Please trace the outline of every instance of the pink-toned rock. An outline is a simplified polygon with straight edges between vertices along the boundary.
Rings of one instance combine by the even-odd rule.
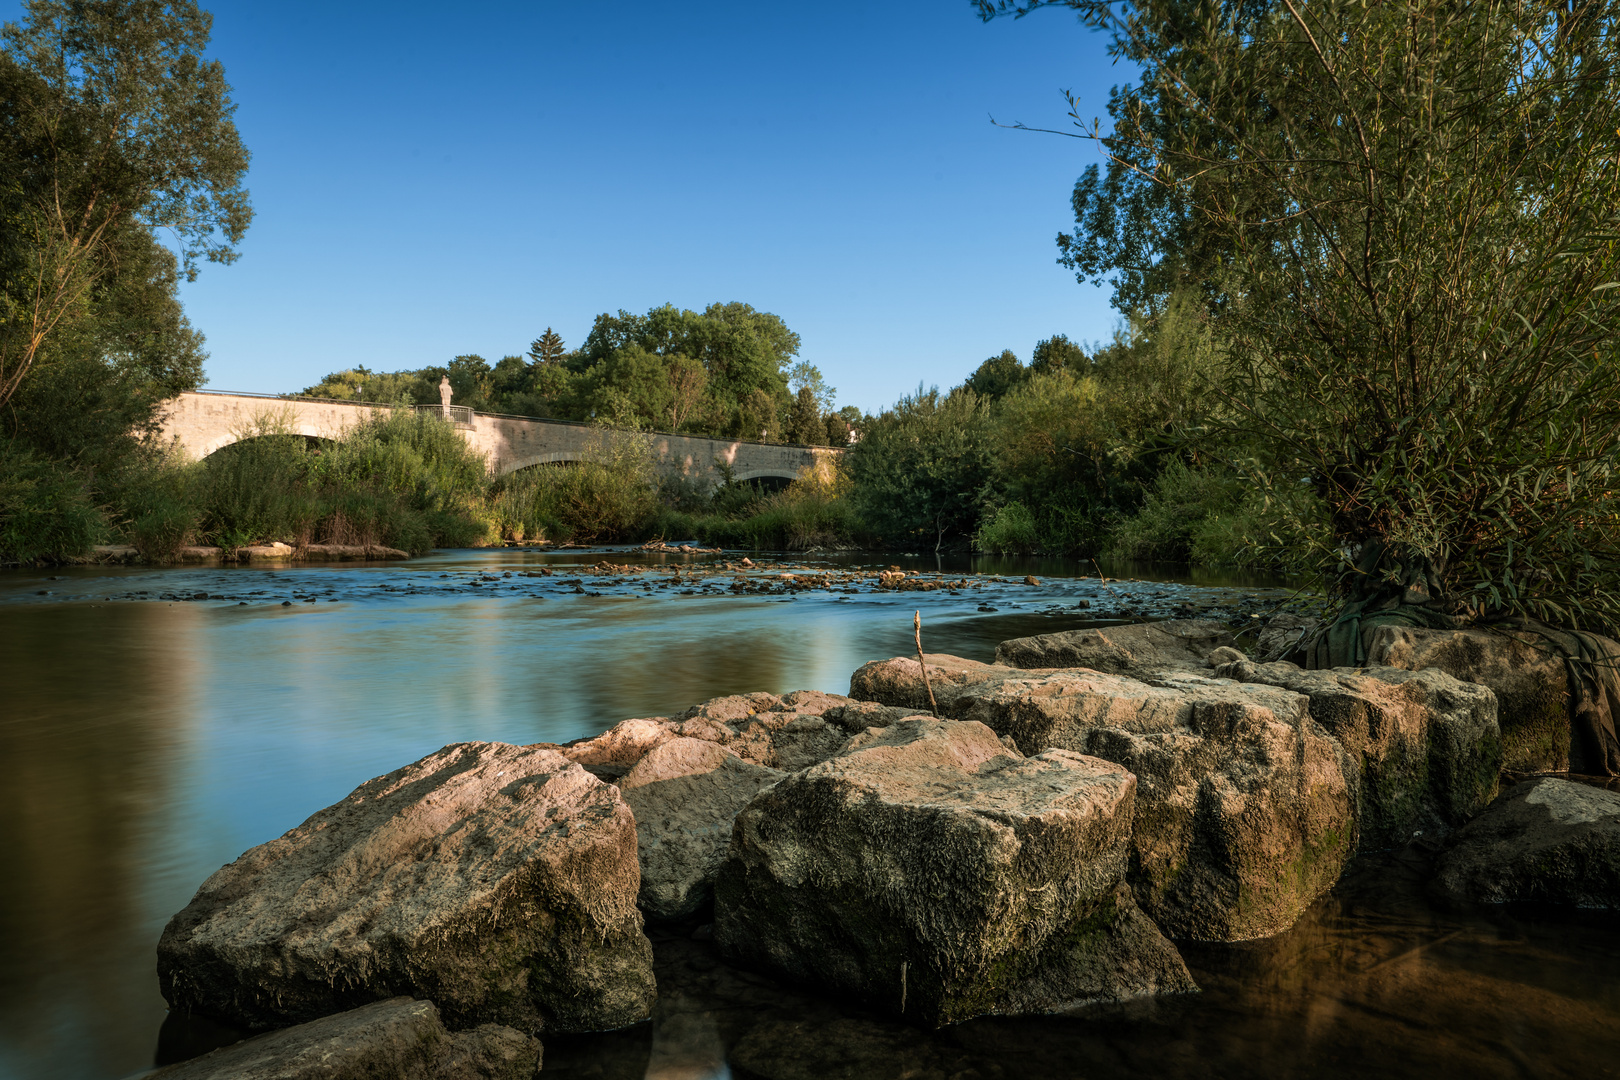
[[[560,752],[570,760],[611,779],[629,770],[657,745],[675,736],[666,718],[626,719],[600,735],[588,739],[578,740],[563,747]]]
[[[1368,644],[1368,663],[1415,671],[1435,667],[1461,681],[1487,686],[1497,699],[1497,718],[1503,743],[1503,768],[1517,772],[1557,771],[1572,769],[1568,671],[1562,657],[1535,634],[1477,628],[1445,630],[1398,626],[1382,626],[1373,631]]]
[[[748,762],[716,743],[679,736],[656,747],[620,783],[624,798],[635,812],[641,873],[639,904],[646,917],[655,920],[677,920],[699,913],[710,901],[715,879],[725,858],[735,816],[759,792],[787,774]]]
[[[196,1011],[253,1031],[303,1022],[399,995],[432,999],[453,1030],[497,1022],[527,1032],[611,1029],[646,1018],[654,997],[651,950],[635,902],[640,883],[634,817],[619,793],[552,748],[462,742],[370,782],[277,839],[254,848],[206,880],[191,903],[171,920],[158,946],[159,985],[172,1008]]]

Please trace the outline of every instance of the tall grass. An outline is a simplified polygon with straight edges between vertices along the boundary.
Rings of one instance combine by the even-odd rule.
[[[851,479],[832,460],[824,458],[800,471],[795,480],[781,492],[765,494],[747,484],[727,483],[714,492],[708,512],[695,514],[666,513],[658,525],[666,535],[696,538],[717,546],[758,550],[800,550],[854,547],[867,535],[850,498]]]

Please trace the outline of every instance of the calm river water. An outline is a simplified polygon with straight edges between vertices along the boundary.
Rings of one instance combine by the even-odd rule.
[[[927,649],[988,660],[1002,638],[1093,625],[1120,607],[1138,617],[1174,614],[1186,600],[1245,612],[1288,595],[1272,581],[1219,579],[1101,583],[1075,563],[1006,561],[944,567],[1008,575],[958,592],[732,594],[729,574],[700,582],[598,577],[585,572],[604,552],[451,551],[399,564],[284,568],[106,568],[0,572],[0,1077],[101,1080],[132,1076],[152,1066],[165,1016],[153,966],[161,927],[213,870],[375,777],[455,740],[569,741],[634,716],[664,715],[718,694],[810,688],[842,693],[859,663],[911,651],[911,611],[921,608]],[[1612,918],[1529,912],[1441,913],[1422,900],[1423,852],[1405,850],[1362,864],[1292,932],[1262,944],[1186,950],[1204,993],[1185,1000],[1079,1018],[977,1021],[932,1034],[885,1022],[728,968],[687,931],[655,933],[661,997],[654,1023],[606,1036],[547,1039],[546,1074],[609,1080],[820,1077],[929,1078],[1368,1075],[1620,1076],[1620,930]],[[613,552],[612,561],[687,565],[695,561]],[[880,562],[934,569],[933,561],[890,557]]]

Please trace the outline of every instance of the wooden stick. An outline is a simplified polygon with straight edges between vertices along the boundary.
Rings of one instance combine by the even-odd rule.
[[[939,714],[927,671],[920,638],[920,609],[914,615],[914,632],[918,659],[922,676],[931,706],[931,714],[937,718]]]

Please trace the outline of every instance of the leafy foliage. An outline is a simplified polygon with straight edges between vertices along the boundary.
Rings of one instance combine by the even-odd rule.
[[[1083,179],[1076,198],[1079,232],[1064,250],[1087,272],[1116,272],[1116,303],[1150,306],[1188,282],[1210,312],[1227,371],[1217,385],[1229,410],[1219,432],[1256,450],[1257,469],[1278,491],[1304,477],[1324,505],[1332,527],[1319,566],[1364,549],[1388,553],[1379,567],[1339,566],[1338,588],[1350,594],[1374,589],[1399,566],[1422,562],[1439,581],[1441,603],[1453,612],[1516,613],[1612,631],[1620,626],[1620,560],[1613,464],[1620,449],[1620,387],[1614,344],[1620,308],[1620,237],[1614,131],[1620,130],[1620,88],[1614,80],[1620,5],[1604,0],[1571,5],[1531,0],[1369,6],[1345,0],[1216,7],[1177,0],[1139,0],[1125,7],[1071,0],[1086,20],[1112,30],[1116,54],[1140,66],[1141,82],[1114,93],[1107,182]]]
[[[531,345],[526,357],[508,356],[492,366],[481,355],[458,356],[446,366],[379,375],[360,367],[333,374],[302,392],[307,396],[376,401],[437,402],[439,379],[449,377],[456,404],[486,411],[604,423],[633,429],[684,432],[720,437],[817,444],[846,442],[850,422],[829,426],[835,393],[814,365],[794,360],[800,340],[778,317],[741,303],[713,304],[700,313],[664,305],[639,316],[626,311],[599,315],[581,348],[570,352],[551,328]]]
[[[87,340],[129,329],[131,278],[143,278],[157,307],[172,307],[173,262],[151,250],[156,229],[178,242],[178,270],[195,280],[200,260],[230,263],[253,214],[241,182],[249,159],[231,120],[234,109],[220,63],[203,59],[212,19],[188,0],[27,0],[24,20],[0,30],[0,303],[0,404],[17,394],[42,356],[67,336],[83,354]],[[195,340],[172,343],[182,358]],[[113,325],[96,325],[105,315]]]
[[[977,519],[981,492],[991,473],[990,418],[986,402],[970,389],[961,388],[946,395],[919,387],[915,394],[904,396],[894,407],[868,423],[859,442],[847,453],[857,508],[870,527],[890,542],[916,543],[919,539],[938,551],[948,536],[971,534]]]

